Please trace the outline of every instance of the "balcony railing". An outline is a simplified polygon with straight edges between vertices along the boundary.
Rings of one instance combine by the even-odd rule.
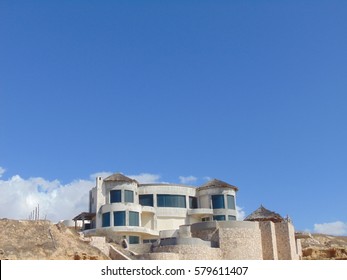
[[[193,216],[209,215],[213,215],[213,209],[205,208],[198,208],[196,209],[189,209],[188,211],[188,215]]]

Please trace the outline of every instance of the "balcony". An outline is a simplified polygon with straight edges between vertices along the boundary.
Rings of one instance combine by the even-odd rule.
[[[154,207],[150,206],[142,206],[142,213],[147,212],[151,213],[155,213],[156,211]]]
[[[100,233],[110,231],[116,232],[120,234],[128,235],[135,234],[145,235],[157,237],[159,236],[159,231],[143,227],[135,226],[111,226],[109,227],[104,227],[96,229],[96,232],[100,234]]]
[[[213,215],[213,209],[205,208],[199,208],[195,209],[189,209],[188,211],[188,215],[191,216],[198,216],[209,215]]]

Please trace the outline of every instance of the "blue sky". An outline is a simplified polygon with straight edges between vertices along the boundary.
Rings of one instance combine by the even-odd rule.
[[[347,35],[347,3],[343,1],[82,1],[0,1],[0,190],[2,194],[0,216],[16,217],[39,203],[49,205],[55,201],[67,202],[66,213],[62,219],[72,218],[77,210],[87,207],[84,194],[74,193],[77,199],[64,197],[64,191],[77,186],[86,191],[92,186],[92,174],[118,171],[128,175],[145,175],[157,182],[183,182],[198,186],[210,178],[217,178],[239,186],[238,204],[247,215],[261,204],[283,215],[289,214],[298,229],[317,230],[321,226],[334,232],[347,235],[346,196],[347,172]],[[22,201],[9,212],[6,207],[13,204],[12,199]],[[44,194],[50,194],[50,202],[46,203]],[[26,207],[16,213],[16,207]]]

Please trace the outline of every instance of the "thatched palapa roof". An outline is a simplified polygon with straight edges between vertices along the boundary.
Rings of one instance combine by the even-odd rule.
[[[208,182],[200,187],[198,188],[201,189],[215,187],[222,187],[231,188],[235,190],[236,191],[238,191],[238,189],[237,187],[220,180],[216,179],[215,179],[208,181]]]
[[[103,180],[107,182],[109,181],[124,182],[133,182],[138,183],[137,181],[126,176],[120,173],[115,173],[108,177]]]
[[[275,223],[285,221],[283,217],[281,217],[278,213],[271,211],[267,209],[261,205],[258,209],[253,212],[244,219],[246,221],[271,221]]]

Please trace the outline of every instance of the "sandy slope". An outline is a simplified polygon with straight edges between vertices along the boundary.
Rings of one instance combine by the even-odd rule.
[[[19,259],[23,260],[34,259],[53,259],[57,260],[62,259],[66,260],[81,259],[110,259],[100,251],[79,239],[79,235],[62,224],[53,224],[49,221],[26,221],[2,219],[0,221],[0,259]]]

